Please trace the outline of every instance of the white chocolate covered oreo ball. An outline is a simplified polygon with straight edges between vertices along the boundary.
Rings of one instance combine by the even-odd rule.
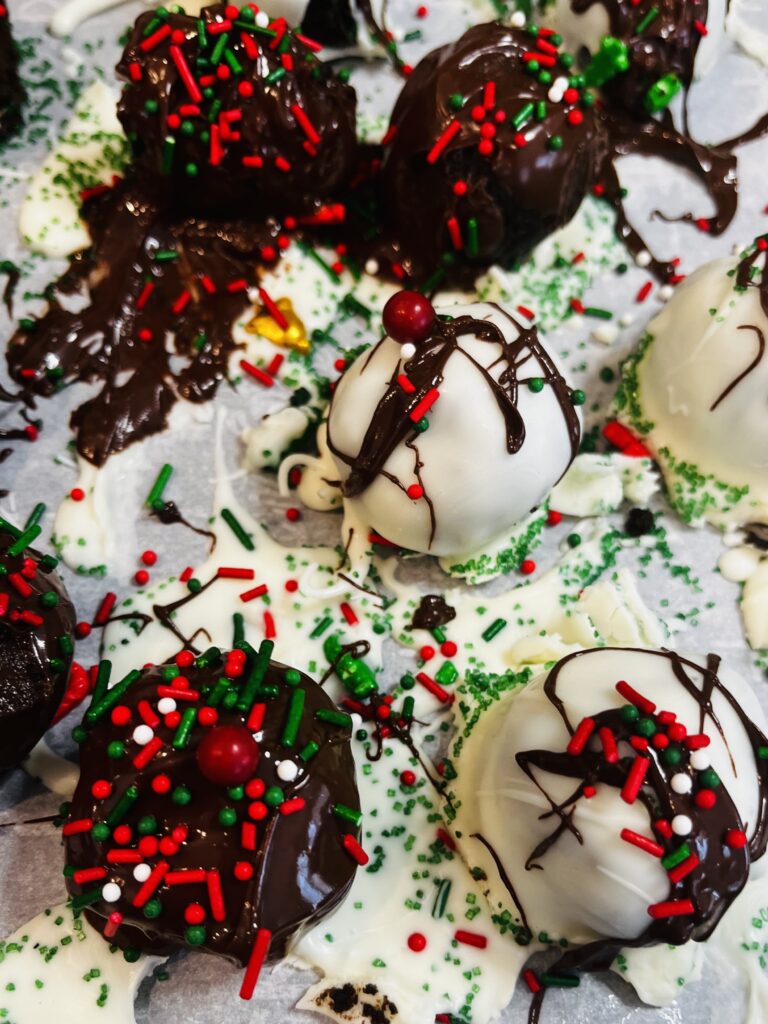
[[[433,309],[426,299],[414,292],[400,292],[391,299],[384,311],[385,338],[357,358],[338,383],[329,411],[327,445],[338,469],[344,503],[353,509],[355,517],[392,543],[411,550],[443,557],[475,552],[503,536],[543,502],[575,456],[581,432],[577,406],[584,401],[583,392],[572,390],[533,327],[489,302]]]
[[[644,439],[664,470],[670,499],[684,519],[691,524],[706,520],[720,526],[768,521],[768,363],[765,352],[768,335],[768,280],[764,283],[764,253],[754,249],[742,258],[722,258],[699,269],[678,288],[673,298],[648,327],[648,333],[624,369],[624,379],[618,395],[619,416]]]
[[[687,658],[668,651],[604,648],[573,654],[521,690],[504,696],[473,726],[456,762],[454,830],[468,863],[485,871],[492,909],[508,909],[520,929],[572,945],[592,944],[588,960],[569,953],[571,968],[609,966],[621,946],[706,939],[746,882],[752,865],[765,851],[767,762],[763,759],[765,717],[753,692],[740,677],[722,668],[717,656]]]

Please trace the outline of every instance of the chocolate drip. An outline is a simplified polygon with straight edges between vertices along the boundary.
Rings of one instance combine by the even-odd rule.
[[[610,98],[640,116],[646,116],[645,100],[648,90],[660,79],[669,74],[675,74],[687,92],[693,80],[696,56],[702,37],[695,23],[706,24],[708,12],[708,0],[642,0],[638,3],[631,0],[571,0],[571,8],[575,14],[582,15],[597,4],[605,10],[609,19],[611,35],[623,41],[628,47],[629,69],[605,83],[605,91]],[[656,12],[650,23],[638,33],[638,26],[642,27],[652,9]]]
[[[333,710],[332,702],[311,679],[274,662],[266,668],[256,699],[265,703],[264,721],[258,733],[259,760],[248,782],[260,788],[242,796],[205,775],[198,760],[198,748],[212,728],[245,726],[251,713],[235,707],[261,654],[247,653],[241,677],[227,681],[226,660],[215,650],[183,670],[191,694],[198,694],[178,708],[216,706],[215,725],[194,724],[186,742],[174,741],[178,728],[160,720],[152,729],[163,745],[145,767],[134,766],[134,758],[144,749],[131,740],[139,706],[155,708],[165,686],[174,687],[173,666],[149,668],[122,696],[119,702],[134,714],[127,726],[115,726],[108,711],[94,722],[84,719],[89,732],[81,748],[81,774],[68,819],[106,821],[131,786],[137,793],[118,823],[131,829],[136,841],[149,834],[161,843],[158,854],[145,857],[153,867],[164,859],[172,872],[204,870],[205,878],[195,884],[160,883],[153,893],[159,912],[146,914],[134,902],[142,884],[133,877],[133,864],[109,861],[107,853],[115,848],[113,818],[106,839],[97,839],[91,831],[72,834],[65,838],[67,863],[77,870],[104,864],[109,876],[97,882],[97,893],[108,880],[121,885],[119,902],[91,901],[88,917],[102,931],[108,915],[117,909],[125,919],[111,943],[162,955],[191,946],[246,966],[258,928],[271,931],[270,958],[282,956],[292,936],[323,918],[341,901],[352,882],[357,864],[341,845],[346,833],[358,834],[356,828],[333,813],[334,805],[346,806],[352,816],[360,807],[348,734],[342,727],[319,720],[317,714]],[[206,880],[213,872],[219,877],[223,913],[211,907],[200,943],[192,937],[184,913],[191,902],[210,906]],[[303,710],[295,739],[288,744],[284,730],[295,693],[303,692]],[[301,798],[303,805],[288,815],[270,805],[271,787],[279,787],[285,800]],[[278,776],[278,762],[292,758],[300,766],[296,781],[287,784]],[[93,797],[92,787],[95,780],[109,780],[113,788],[106,800]],[[70,875],[67,884],[74,896],[93,889],[93,883],[78,884]],[[247,878],[237,877],[234,866],[245,861],[254,869]],[[253,824],[254,847],[244,845],[244,825]],[[116,760],[109,744],[124,743],[127,755]],[[313,742],[318,751],[305,761],[296,755]],[[161,774],[172,780],[170,791],[152,785]],[[190,795],[186,802],[172,798],[180,786]],[[268,799],[257,822],[259,791]],[[183,839],[170,841],[172,831],[187,830]]]
[[[329,418],[328,447],[335,457],[350,468],[349,476],[342,484],[342,493],[349,499],[363,493],[381,473],[401,486],[384,468],[388,460],[399,444],[413,445],[419,435],[409,415],[433,388],[440,388],[446,364],[454,353],[463,355],[485,380],[491,395],[504,419],[506,449],[511,456],[519,451],[525,440],[525,425],[517,404],[519,385],[526,382],[519,378],[519,370],[532,358],[537,359],[543,370],[545,383],[551,386],[560,406],[569,436],[573,458],[577,454],[580,435],[579,420],[570,398],[570,390],[540,341],[535,327],[524,327],[503,311],[498,310],[508,319],[516,334],[515,340],[509,341],[502,330],[493,323],[466,315],[451,319],[436,318],[429,336],[417,345],[415,354],[404,364],[403,371],[414,386],[413,394],[404,391],[397,379],[401,371],[396,367],[374,412],[357,455],[352,456],[339,450],[331,435],[332,406]],[[502,364],[503,368],[498,380],[460,346],[460,339],[466,335],[500,347],[501,353],[492,365]],[[381,342],[371,350],[361,373],[365,373]],[[437,527],[433,515],[432,538]]]
[[[406,628],[431,630],[445,625],[455,619],[456,611],[453,607],[449,606],[442,595],[435,595],[431,594],[423,597],[412,617],[411,624]]]
[[[171,500],[163,503],[159,508],[152,510],[151,514],[160,521],[164,525],[182,525],[191,531],[201,536],[208,538],[211,542],[209,552],[212,553],[216,545],[216,535],[211,531],[195,526],[185,518],[177,504]]]
[[[50,725],[63,697],[72,661],[74,638],[75,612],[61,580],[53,570],[54,558],[49,565],[36,550],[28,548],[17,554],[9,553],[21,533],[0,522],[0,699],[0,770],[12,768],[22,760]]]
[[[717,799],[713,807],[700,808],[689,794],[676,794],[669,784],[669,775],[683,772],[694,774],[685,754],[673,768],[665,764],[653,744],[642,754],[649,762],[645,780],[637,798],[648,810],[649,824],[685,814],[693,821],[692,832],[684,839],[699,861],[692,871],[676,881],[671,881],[670,900],[691,900],[693,914],[656,918],[638,938],[609,937],[563,953],[550,973],[607,970],[621,948],[666,943],[678,945],[690,940],[706,940],[747,881],[750,865],[764,854],[768,840],[768,765],[758,754],[768,741],[717,677],[720,658],[709,654],[705,669],[673,652],[644,650],[641,654],[669,659],[677,681],[700,707],[700,731],[710,722],[728,745],[723,729],[711,702],[715,693],[725,699],[741,723],[753,749],[757,769],[756,780],[760,798],[757,822],[742,823],[737,807],[721,783],[717,788]],[[550,802],[550,814],[559,821],[555,829],[533,852],[526,868],[534,868],[533,859],[542,859],[565,831],[570,831],[579,843],[583,841],[571,818],[577,801],[583,797],[584,786],[600,783],[621,790],[637,753],[629,747],[622,756],[621,748],[634,734],[620,707],[589,716],[594,720],[594,736],[604,727],[612,732],[621,756],[616,763],[609,763],[603,753],[587,746],[578,753],[535,750],[517,753],[517,764]],[[596,654],[587,650],[566,657],[549,673],[543,690],[573,737],[575,728],[556,689],[561,670],[574,659]],[[535,770],[581,781],[577,791],[563,804],[555,803],[535,774]],[[747,825],[754,831],[750,844],[741,849],[724,843],[729,830],[745,830]],[[667,855],[683,843],[681,837],[656,835]],[[533,1000],[529,1022],[538,1022],[543,995]]]

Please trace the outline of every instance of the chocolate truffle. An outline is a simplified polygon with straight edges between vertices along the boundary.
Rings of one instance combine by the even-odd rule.
[[[651,323],[635,355],[626,363],[618,396],[620,418],[639,435],[658,460],[664,472],[671,501],[687,522],[701,523],[704,519],[722,527],[755,522],[768,523],[768,420],[765,397],[768,390],[768,361],[765,350],[768,333],[768,277],[764,270],[765,252],[754,246],[741,257],[726,257],[702,266],[678,287],[673,297]]]
[[[555,22],[566,46],[579,56],[587,71],[587,77],[596,86],[604,85],[607,96],[638,115],[647,116],[665,108],[677,93],[690,87],[695,76],[701,76],[714,64],[723,41],[727,5],[726,0],[708,0],[696,4],[688,0],[667,0],[661,4],[645,0],[558,0],[555,12]]]
[[[569,466],[580,440],[580,419],[577,406],[585,397],[568,386],[559,367],[539,337],[536,328],[490,303],[441,307],[436,312],[422,296],[404,291],[391,299],[384,312],[385,337],[351,364],[335,389],[327,425],[327,444],[338,470],[345,508],[388,540],[409,549],[441,556],[463,556],[501,539],[542,502]]]
[[[112,942],[127,950],[166,954],[181,948],[197,948],[247,967],[242,994],[249,998],[262,959],[283,955],[292,937],[330,912],[344,896],[364,855],[357,842],[360,808],[350,744],[351,717],[337,710],[320,686],[297,671],[269,661],[273,643],[265,640],[257,653],[247,645],[225,654],[214,648],[197,657],[185,650],[170,664],[134,672],[110,689],[96,694],[75,737],[81,741],[81,776],[64,829],[68,884],[75,906],[89,909],[90,920]]]
[[[419,63],[403,88],[392,115],[383,156],[382,183],[386,209],[403,266],[419,280],[439,269],[442,260],[477,271],[493,263],[509,266],[532,250],[538,242],[573,217],[589,187],[595,182],[606,150],[602,129],[595,116],[590,92],[569,82],[570,55],[561,52],[549,29],[520,29],[493,23],[473,27],[456,42],[433,51]]]
[[[621,947],[706,940],[744,886],[754,864],[765,853],[768,764],[763,758],[765,718],[755,695],[743,679],[722,667],[716,655],[686,657],[670,651],[605,648],[572,654],[519,690],[508,692],[487,710],[464,744],[458,763],[456,830],[468,861],[486,871],[492,906],[509,907],[518,930],[534,936],[542,932],[569,949],[550,970],[557,974],[573,969],[608,969]]]
[[[62,700],[71,666],[74,643],[75,612],[62,583],[55,571],[56,558],[43,556],[29,546],[41,532],[38,526],[23,532],[0,519],[0,770],[8,769],[20,763],[49,727]]]
[[[19,77],[18,60],[18,50],[12,35],[9,14],[6,5],[0,5],[0,142],[17,130],[22,121],[22,107],[25,97],[25,92]]]
[[[162,185],[168,199],[196,214],[258,217],[311,211],[346,182],[356,157],[355,92],[317,58],[311,44],[281,19],[264,28],[251,8],[217,4],[203,9],[200,19],[159,9],[138,18],[117,70],[127,82],[119,106],[119,116],[133,147],[137,169]]]

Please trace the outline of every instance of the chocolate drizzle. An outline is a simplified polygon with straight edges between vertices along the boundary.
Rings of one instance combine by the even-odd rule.
[[[433,388],[440,388],[448,360],[455,354],[464,356],[475,370],[482,375],[505,423],[505,443],[508,454],[513,455],[521,449],[526,437],[525,425],[517,404],[519,386],[527,381],[519,376],[520,369],[533,358],[542,366],[544,384],[551,386],[560,406],[568,433],[573,457],[577,454],[580,435],[579,419],[570,397],[571,391],[540,341],[535,327],[525,327],[498,307],[493,307],[510,322],[515,337],[510,341],[496,324],[466,315],[454,319],[437,317],[427,338],[417,344],[415,354],[404,363],[401,371],[399,361],[393,372],[385,392],[376,407],[357,454],[352,456],[340,450],[332,439],[333,401],[329,414],[327,439],[329,451],[351,471],[341,486],[344,497],[353,498],[364,492],[382,474],[405,490],[405,486],[384,468],[388,460],[401,442],[413,448],[419,436],[410,415]],[[499,356],[491,362],[491,368],[501,365],[503,369],[497,379],[461,346],[460,339],[467,335],[500,348]],[[404,391],[397,379],[402,371],[415,387],[412,392]],[[383,340],[371,350],[361,371],[363,375]],[[430,504],[432,522],[431,543],[436,529],[434,510]]]
[[[241,796],[209,779],[200,769],[196,750],[212,726],[194,725],[186,742],[174,741],[178,728],[161,719],[152,729],[163,746],[144,768],[132,763],[142,749],[131,739],[141,707],[155,709],[164,686],[179,688],[175,665],[149,669],[123,693],[119,703],[133,713],[127,726],[115,726],[108,711],[94,722],[84,719],[90,731],[81,749],[81,774],[68,819],[105,821],[131,786],[139,792],[127,811],[112,820],[108,839],[98,840],[90,830],[66,837],[67,862],[76,870],[105,864],[109,875],[96,883],[97,893],[110,879],[122,888],[119,902],[92,901],[88,916],[101,931],[109,914],[118,910],[125,920],[110,942],[160,955],[191,946],[244,965],[248,962],[257,928],[271,931],[270,958],[280,957],[293,934],[321,919],[336,906],[352,883],[357,864],[341,845],[344,835],[358,831],[331,811],[336,804],[360,811],[348,731],[317,718],[318,713],[334,709],[331,701],[310,678],[270,662],[255,699],[265,702],[264,722],[258,733],[260,757],[250,782],[259,787]],[[255,651],[246,656],[243,675],[228,682],[227,660],[214,650],[183,670],[193,697],[178,709],[216,706],[216,726],[244,726],[251,713],[233,706],[254,669]],[[133,832],[132,846],[148,836],[154,837],[154,856],[147,849],[142,858],[154,868],[163,859],[172,872],[203,870],[207,875],[197,884],[160,883],[152,896],[159,902],[159,914],[145,914],[134,902],[142,884],[133,877],[133,864],[109,861],[108,852],[116,848],[113,830],[118,823]],[[190,902],[208,907],[202,942],[191,941],[184,913]],[[285,800],[301,797],[305,804],[289,815],[259,803],[272,787],[279,787]],[[303,692],[303,711],[295,740],[286,746],[285,725],[294,693]],[[210,903],[205,879],[218,872],[224,914],[216,914]],[[283,782],[276,771],[279,761],[293,759],[300,768],[295,782]],[[96,780],[110,780],[113,789],[107,799],[95,799],[91,789]],[[67,883],[74,896],[94,888],[92,881],[79,884],[70,876]],[[239,879],[234,866],[243,861],[253,866],[251,877]],[[125,744],[126,756],[115,759],[107,750],[115,741]],[[171,789],[160,793],[152,784],[162,774],[171,780]],[[244,845],[243,825],[253,824],[254,846]],[[313,742],[319,750],[304,762],[297,754]],[[190,794],[188,802],[173,799],[180,786]],[[172,831],[185,830],[183,841],[170,840]]]
[[[609,937],[563,953],[549,973],[607,970],[622,947],[637,947],[660,943],[681,944],[690,940],[703,941],[710,935],[747,880],[751,863],[764,855],[768,840],[768,765],[758,754],[768,741],[718,678],[719,656],[709,655],[704,668],[673,652],[644,650],[643,655],[668,659],[678,682],[700,708],[699,731],[713,726],[728,747],[727,738],[712,703],[715,693],[726,701],[740,721],[752,747],[757,768],[755,781],[759,793],[758,820],[745,824],[724,785],[717,783],[716,801],[712,807],[700,807],[691,794],[675,794],[670,785],[671,774],[691,774],[695,792],[706,787],[691,766],[685,744],[679,745],[680,760],[673,765],[664,760],[663,748],[649,744],[642,754],[649,762],[644,782],[636,797],[648,811],[649,825],[655,827],[655,839],[669,855],[685,843],[698,862],[685,876],[670,881],[670,900],[691,900],[693,913],[654,918],[644,932],[637,938]],[[543,816],[557,821],[552,833],[533,850],[525,867],[534,870],[561,836],[569,831],[579,843],[584,842],[572,818],[586,787],[598,784],[622,790],[638,753],[628,743],[637,733],[621,707],[590,715],[594,723],[593,735],[607,727],[616,741],[619,757],[613,763],[587,743],[577,753],[539,750],[520,752],[516,757],[519,766],[550,803],[550,811]],[[566,657],[549,673],[543,690],[573,737],[579,723],[571,721],[556,688],[561,670],[576,658],[595,656],[598,652],[584,651]],[[572,795],[562,803],[555,802],[537,777],[534,770],[579,781]],[[669,822],[680,814],[692,819],[691,834],[683,838],[656,828],[659,821]],[[727,845],[726,836],[732,830],[752,832],[748,846]],[[541,992],[533,1001],[530,1018],[531,1024],[538,1020],[543,996]]]
[[[14,767],[24,758],[52,722],[63,696],[72,661],[74,637],[75,612],[63,584],[53,568],[56,559],[43,562],[39,553],[28,548],[17,554],[9,553],[21,533],[0,523],[0,771]]]

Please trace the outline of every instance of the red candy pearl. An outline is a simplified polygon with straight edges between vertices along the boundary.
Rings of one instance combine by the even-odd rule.
[[[197,749],[197,760],[201,773],[214,784],[225,786],[234,786],[245,782],[254,772],[259,760],[259,749],[250,731],[243,726],[218,726],[211,729],[202,740]]]
[[[710,789],[703,789],[696,794],[694,800],[696,806],[702,809],[710,809],[714,807],[717,801],[716,793]]]
[[[428,336],[435,318],[434,308],[426,297],[417,292],[404,290],[393,295],[385,305],[383,313],[383,324],[388,335],[399,343],[419,342]]]
[[[236,863],[234,869],[234,875],[237,880],[242,881],[247,881],[253,876],[254,870],[252,864],[242,861]]]
[[[105,780],[97,780],[92,786],[92,794],[95,799],[102,800],[107,798],[112,793],[112,786],[110,782]]]
[[[737,829],[731,829],[726,832],[724,839],[727,846],[733,849],[742,849],[747,845],[748,837],[744,831]]]
[[[458,649],[456,643],[452,641],[445,641],[441,646],[441,652],[445,657],[450,658],[454,657],[456,654]]]
[[[411,951],[416,952],[422,952],[426,947],[427,941],[424,935],[418,932],[410,935],[408,939],[408,946]]]
[[[165,774],[161,774],[152,779],[151,787],[156,794],[165,794],[169,792],[171,788],[171,780],[169,776]]]
[[[118,825],[113,832],[113,840],[119,845],[126,845],[131,842],[132,834],[130,827],[126,825]]]
[[[192,903],[187,906],[184,912],[184,917],[186,922],[191,925],[199,925],[206,919],[206,912],[202,905],[196,903]]]
[[[211,726],[215,724],[218,718],[218,714],[216,708],[207,707],[199,709],[198,716],[198,721],[201,726]]]
[[[253,779],[246,785],[246,795],[253,799],[258,799],[265,793],[265,782],[261,779]]]
[[[404,770],[400,776],[400,780],[403,786],[410,787],[416,784],[416,776],[414,772],[410,770]]]

